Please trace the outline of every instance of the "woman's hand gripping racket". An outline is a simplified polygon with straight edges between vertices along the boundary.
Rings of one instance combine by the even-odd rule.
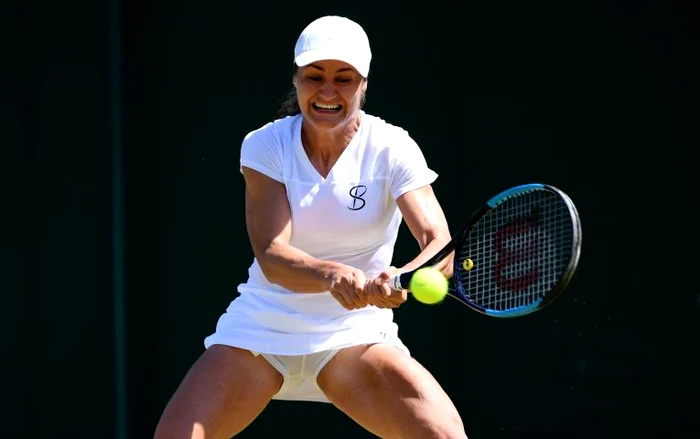
[[[581,245],[581,225],[577,211],[571,199],[562,191],[552,186],[541,184],[527,184],[511,188],[490,199],[483,208],[479,209],[443,249],[419,268],[434,265],[454,252],[454,269],[448,294],[462,303],[483,314],[498,317],[512,317],[525,315],[540,309],[549,303],[563,291],[575,272],[579,260]],[[412,276],[418,269],[393,277],[389,283],[391,288],[398,291],[408,288]]]

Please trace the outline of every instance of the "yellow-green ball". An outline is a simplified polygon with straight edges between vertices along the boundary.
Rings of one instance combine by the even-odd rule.
[[[425,267],[416,271],[412,277],[410,282],[409,289],[415,299],[424,304],[435,304],[441,302],[445,297],[448,291],[448,280],[438,269],[431,267]]]

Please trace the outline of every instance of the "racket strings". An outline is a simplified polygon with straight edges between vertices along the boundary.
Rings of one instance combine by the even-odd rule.
[[[459,269],[457,273],[460,291],[469,301],[486,310],[507,311],[531,306],[540,302],[557,284],[571,257],[573,243],[572,220],[570,210],[557,194],[547,191],[535,190],[517,194],[503,201],[490,211],[472,228],[463,245],[456,255]]]

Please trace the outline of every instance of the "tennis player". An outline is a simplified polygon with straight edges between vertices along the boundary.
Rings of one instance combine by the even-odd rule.
[[[437,176],[428,166],[420,149],[407,132],[361,110],[367,89],[371,55],[368,37],[360,25],[342,16],[324,16],[310,23],[298,37],[294,55],[293,92],[277,119],[249,133],[242,142],[240,168],[246,183],[245,201],[247,228],[254,255],[247,281],[238,286],[239,294],[220,317],[215,332],[204,340],[205,351],[191,368],[165,408],[156,431],[156,439],[228,439],[245,429],[272,400],[330,402],[374,435],[384,438],[466,438],[461,417],[449,397],[430,373],[412,357],[398,335],[392,311],[406,300],[407,292],[392,293],[386,283],[394,274],[417,267],[449,241],[450,235],[444,215],[431,187]],[[391,266],[394,246],[403,219],[422,248],[418,256],[400,269]],[[441,268],[450,277],[450,261]]]

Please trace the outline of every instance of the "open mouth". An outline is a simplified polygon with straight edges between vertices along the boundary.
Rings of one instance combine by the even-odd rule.
[[[341,110],[342,106],[339,104],[325,104],[314,102],[313,104],[312,102],[312,106],[316,111],[325,112],[337,112]]]

